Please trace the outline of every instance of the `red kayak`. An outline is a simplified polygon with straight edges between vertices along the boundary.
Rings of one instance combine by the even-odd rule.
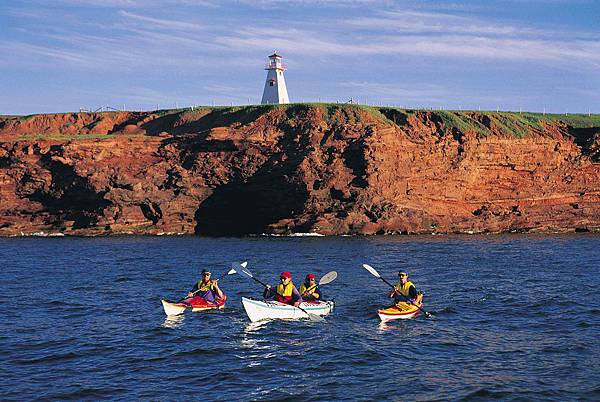
[[[182,314],[187,307],[191,308],[193,312],[215,309],[223,309],[226,301],[226,295],[224,298],[216,300],[216,303],[208,302],[200,296],[195,296],[190,298],[185,299],[180,302],[172,302],[162,299],[161,300],[164,310],[167,315],[175,315]]]
[[[226,301],[226,297],[224,294],[224,298],[221,299],[217,298],[215,303],[208,302],[200,296],[194,296],[190,298],[183,300],[182,303],[186,304],[191,307],[193,312],[214,309],[219,309],[224,307]]]

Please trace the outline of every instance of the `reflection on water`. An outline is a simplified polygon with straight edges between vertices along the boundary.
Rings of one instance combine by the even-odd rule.
[[[385,322],[380,322],[378,326],[379,331],[382,332],[387,331],[391,329],[393,329],[393,327],[391,327]]]
[[[244,330],[245,334],[249,334],[255,332],[256,332],[270,322],[267,320],[262,320],[264,321],[252,322],[248,323],[245,327]]]
[[[167,316],[164,321],[162,325],[163,327],[172,329],[181,327],[183,324],[184,319],[185,321],[185,315],[179,315],[177,316]]]

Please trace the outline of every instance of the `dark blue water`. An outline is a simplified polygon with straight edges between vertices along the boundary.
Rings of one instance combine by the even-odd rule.
[[[0,400],[133,400],[345,400],[600,400],[600,278],[600,237],[592,235],[569,236],[405,237],[359,238],[259,238],[231,239],[171,238],[30,238],[0,239],[1,272],[0,299]],[[337,308],[324,322],[271,322],[264,325],[250,325],[239,300],[243,296],[259,296],[261,289],[248,279],[233,274],[220,282],[230,299],[224,311],[190,313],[176,320],[165,319],[159,298],[179,298],[191,287],[202,267],[211,267],[214,276],[227,271],[232,261],[249,260],[248,268],[261,280],[273,282],[281,270],[291,270],[296,281],[310,270],[319,276],[333,269],[340,273],[337,280],[323,289],[326,296],[335,297]],[[398,269],[407,270],[415,284],[426,293],[426,307],[434,316],[380,326],[375,309],[388,305],[387,286],[360,267],[368,262],[392,281]]]

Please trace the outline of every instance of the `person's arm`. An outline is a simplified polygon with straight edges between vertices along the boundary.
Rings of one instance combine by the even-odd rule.
[[[389,296],[389,298],[394,298],[397,294],[398,293],[397,289],[397,285],[390,291]]]
[[[297,307],[303,300],[299,292],[296,288],[297,287],[293,286],[292,293],[292,299],[294,303],[294,307],[295,305]]]
[[[304,286],[305,290],[302,292],[300,292],[301,296],[303,297],[312,295],[313,292],[316,287],[316,285],[312,285],[307,287],[304,285],[302,285],[300,289],[302,289]]]
[[[196,292],[198,289],[198,282],[196,282],[191,290],[188,292],[187,297],[191,297],[195,291]]]
[[[268,299],[274,296],[274,292],[271,286],[272,285],[267,285],[264,290],[263,293],[263,297],[264,299]]]
[[[410,300],[414,300],[416,299],[418,294],[416,289],[415,286],[410,286],[409,291],[409,298]]]
[[[215,292],[218,298],[223,299],[224,297],[224,295],[222,291],[219,287],[217,281],[218,280],[213,280],[213,284]]]
[[[312,295],[315,299],[320,300],[321,298],[321,292],[319,288],[317,287],[313,293]]]

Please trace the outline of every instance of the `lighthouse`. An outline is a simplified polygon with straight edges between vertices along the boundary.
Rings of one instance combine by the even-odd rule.
[[[269,56],[269,62],[265,66],[265,70],[267,70],[267,75],[262,98],[261,104],[289,104],[289,99],[284,77],[285,66],[282,62],[282,56],[275,51],[272,55]]]

